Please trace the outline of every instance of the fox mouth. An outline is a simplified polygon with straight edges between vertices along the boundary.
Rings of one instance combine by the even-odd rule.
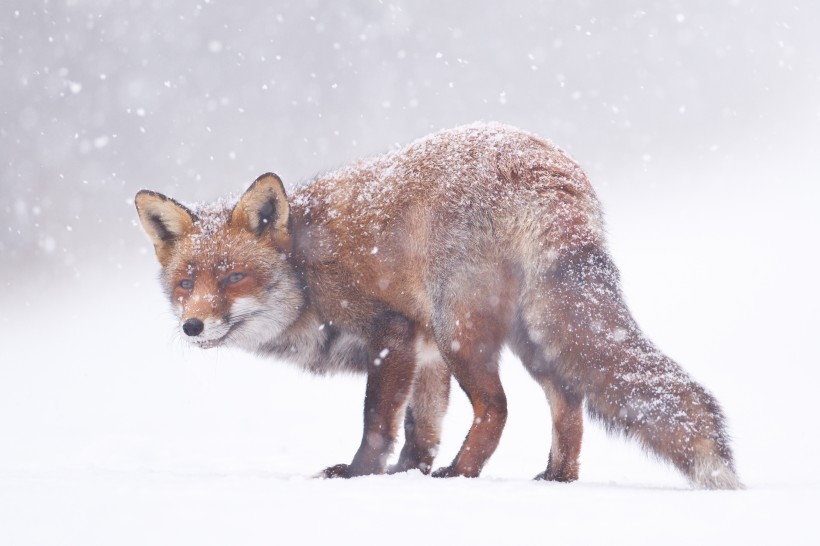
[[[222,344],[227,334],[226,335],[216,339],[202,340],[191,340],[192,344],[201,349],[208,349],[216,347]]]
[[[192,344],[201,349],[209,349],[220,346],[226,343],[230,334],[242,323],[235,323],[229,327],[228,331],[218,338],[206,339],[201,339],[193,338],[189,340]]]

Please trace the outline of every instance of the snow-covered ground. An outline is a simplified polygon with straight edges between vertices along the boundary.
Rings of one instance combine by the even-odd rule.
[[[820,513],[818,386],[820,183],[820,3],[808,1],[560,2],[391,1],[387,2],[45,1],[7,0],[0,7],[0,545],[463,544],[820,544],[816,514]],[[309,376],[287,365],[226,350],[203,352],[184,347],[155,277],[158,269],[129,200],[143,186],[186,200],[210,199],[243,188],[262,172],[276,170],[287,184],[447,126],[493,120],[520,126],[564,146],[586,168],[604,203],[612,253],[623,274],[624,293],[638,321],[656,343],[717,396],[727,415],[744,491],[692,491],[677,473],[589,423],[585,432],[580,480],[570,485],[531,481],[546,466],[550,420],[543,394],[512,356],[505,355],[501,368],[511,412],[500,446],[479,479],[435,480],[416,473],[335,481],[312,478],[325,466],[349,461],[360,442],[364,378]],[[447,464],[458,449],[472,417],[465,396],[455,387],[438,463]]]
[[[648,334],[718,397],[728,416],[744,491],[692,491],[677,473],[588,423],[582,455],[581,480],[570,485],[531,481],[545,466],[549,442],[549,414],[541,392],[510,354],[504,356],[502,371],[511,413],[499,448],[479,479],[436,480],[417,473],[328,481],[313,477],[322,467],[350,460],[359,442],[364,381],[362,377],[312,377],[286,365],[227,350],[200,351],[184,347],[159,289],[153,256],[144,247],[125,253],[118,267],[89,263],[79,268],[79,278],[46,285],[20,283],[0,300],[2,347],[0,387],[0,544],[337,544],[662,543],[817,544],[820,537],[814,518],[820,509],[820,480],[814,471],[820,452],[814,401],[819,374],[814,346],[817,323],[816,258],[806,245],[817,232],[810,198],[787,200],[758,183],[742,194],[711,179],[709,196],[670,179],[674,194],[618,196],[616,180],[600,191],[608,210],[612,250],[623,274],[627,298]],[[455,388],[438,463],[450,462],[471,420],[465,396]],[[766,173],[736,173],[761,180]]]

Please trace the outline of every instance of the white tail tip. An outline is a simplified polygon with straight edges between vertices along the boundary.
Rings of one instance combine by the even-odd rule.
[[[713,457],[698,460],[694,466],[691,481],[693,486],[700,489],[721,490],[732,490],[743,489],[744,487],[735,473],[723,460]]]

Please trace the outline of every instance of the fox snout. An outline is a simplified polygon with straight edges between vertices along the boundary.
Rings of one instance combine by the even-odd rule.
[[[209,348],[221,345],[226,341],[226,337],[231,330],[231,324],[223,318],[219,318],[207,316],[202,318],[198,318],[204,315],[189,316],[187,318],[183,315],[181,327],[187,341],[200,348]]]
[[[203,332],[204,328],[204,323],[197,318],[190,318],[184,322],[182,328],[184,333],[188,336],[194,337],[199,335]]]

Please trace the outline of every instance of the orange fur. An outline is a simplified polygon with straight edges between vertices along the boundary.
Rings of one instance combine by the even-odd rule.
[[[319,177],[287,197],[280,178],[269,173],[258,178],[236,204],[224,202],[192,210],[154,192],[139,192],[135,203],[163,267],[163,282],[188,337],[200,346],[233,345],[265,355],[294,360],[315,373],[346,370],[367,372],[364,435],[352,463],[327,468],[325,476],[351,476],[383,472],[404,413],[407,442],[393,471],[419,468],[428,473],[437,448],[452,374],[470,398],[476,417],[453,463],[433,473],[437,476],[477,476],[497,445],[506,419],[506,397],[498,376],[498,356],[505,343],[510,346],[545,391],[553,416],[553,442],[547,468],[538,478],[562,481],[576,480],[582,433],[581,409],[585,399],[588,412],[611,430],[632,436],[654,453],[676,465],[697,487],[739,488],[721,412],[714,398],[644,337],[622,300],[617,271],[606,250],[601,212],[594,192],[581,168],[557,147],[528,133],[498,125],[479,125],[439,132],[400,150]]]

